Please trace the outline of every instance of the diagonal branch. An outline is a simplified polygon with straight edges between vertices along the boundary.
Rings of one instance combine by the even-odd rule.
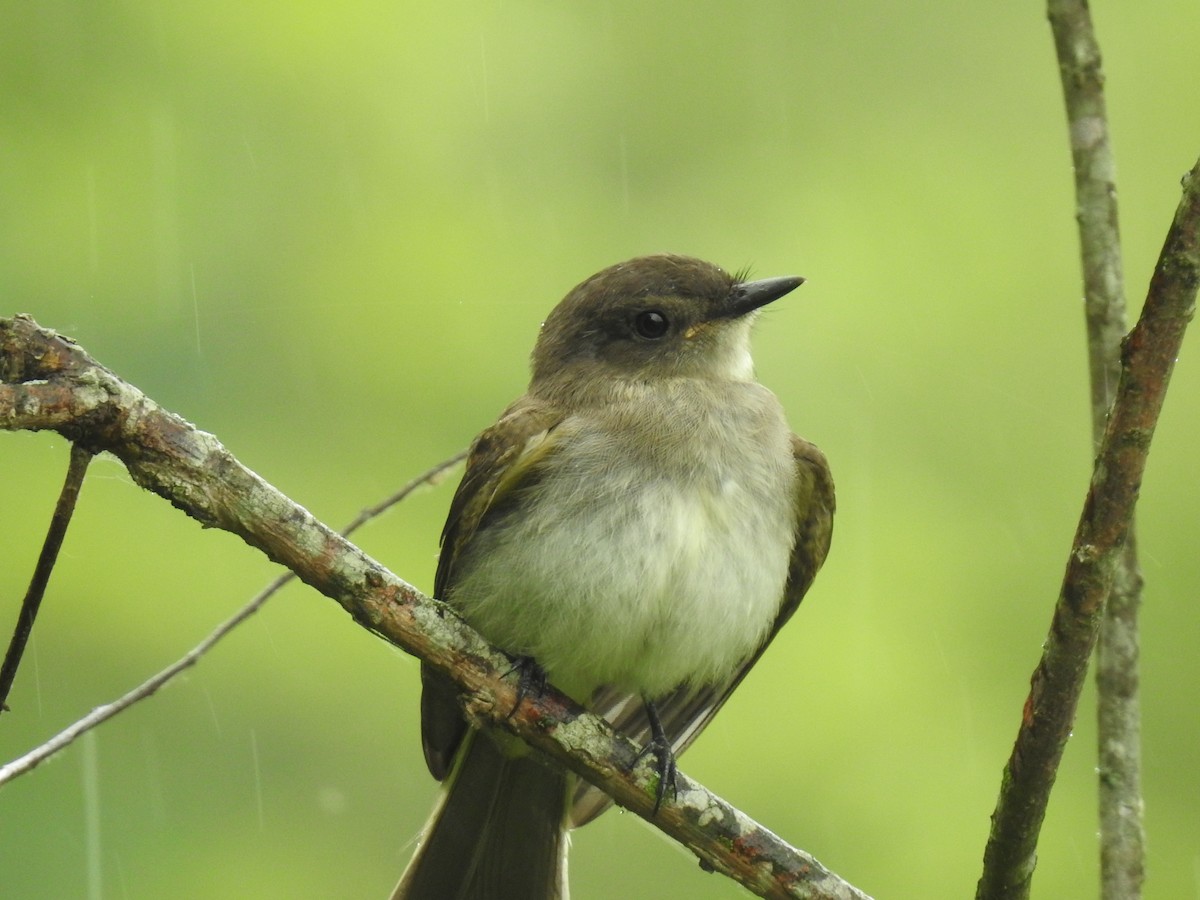
[[[1048,11],[1060,69],[1074,168],[1088,341],[1094,452],[1099,448],[1120,370],[1120,340],[1125,330],[1125,305],[1118,223],[1114,159],[1108,132],[1101,59],[1086,0],[1048,0]],[[1097,647],[1098,750],[1101,875],[1103,900],[1135,900],[1140,897],[1144,875],[1144,834],[1141,768],[1138,613],[1141,601],[1142,579],[1137,558],[1134,526],[1132,522],[1105,607]]]
[[[654,814],[656,780],[648,763],[635,765],[638,750],[603,722],[555,691],[521,700],[509,658],[490,647],[446,607],[425,597],[240,464],[215,438],[170,413],[92,359],[78,346],[22,316],[0,320],[0,429],[52,429],[93,452],[108,451],[122,460],[136,483],[160,495],[203,524],[232,532],[344,607],[357,622],[451,677],[464,692],[468,714],[481,724],[505,728],[609,793],[617,801],[690,848],[707,866],[731,876],[761,897],[867,900],[867,896],[688,778],[680,775],[678,797]]]
[[[1036,843],[1053,783],[1070,731],[1103,611],[1130,525],[1155,427],[1185,330],[1193,315],[1200,278],[1200,160],[1183,180],[1183,194],[1159,258],[1139,321],[1122,344],[1121,375],[1041,660],[1035,671],[1015,745],[1007,763],[985,853],[983,872],[977,887],[977,900],[1027,898],[1036,860]]]

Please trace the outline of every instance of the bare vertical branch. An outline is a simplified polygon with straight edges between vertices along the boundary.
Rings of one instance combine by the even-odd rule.
[[[1135,536],[1131,528],[1105,609],[1097,648],[1098,726],[1098,769],[1101,870],[1101,897],[1105,900],[1140,900],[1144,877],[1145,838],[1141,778],[1141,731],[1139,673],[1140,645],[1138,619],[1143,583],[1137,561]]]
[[[1120,369],[1119,346],[1126,324],[1122,263],[1119,238],[1114,159],[1108,132],[1102,63],[1086,0],[1048,0],[1048,12],[1056,49],[1068,121],[1074,173],[1085,299],[1093,431],[1093,453],[1099,448]],[[1136,554],[1135,534],[1132,523],[1104,612],[1097,653],[1098,719],[1098,796],[1101,854],[1101,895],[1104,900],[1138,900],[1144,874],[1144,832],[1140,769],[1141,764],[1138,613],[1141,600],[1142,580]]]
[[[1004,772],[976,896],[978,900],[1016,900],[1027,897],[1036,861],[1036,847],[1049,796],[1072,726],[1090,655],[1095,645],[1105,600],[1111,589],[1129,530],[1151,442],[1186,327],[1194,314],[1197,288],[1200,283],[1200,160],[1184,180],[1184,192],[1162,250],[1138,324],[1123,342],[1120,379],[1041,659],[1033,675],[1017,738]]]
[[[1103,88],[1104,79],[1099,48],[1096,41],[1086,0],[1048,0],[1048,16],[1054,38],[1069,128],[1069,137],[1075,176],[1076,214],[1080,237],[1090,369],[1094,450],[1098,449],[1120,371],[1120,344],[1126,330],[1125,302],[1116,199],[1115,162],[1110,143]]]

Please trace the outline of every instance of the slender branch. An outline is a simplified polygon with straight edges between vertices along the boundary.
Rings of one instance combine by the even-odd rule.
[[[464,449],[435,465],[412,479],[389,497],[374,505],[364,509],[348,524],[339,533],[344,537],[349,537],[364,525],[404,500],[422,486],[438,484],[452,470],[466,459],[468,451]],[[288,577],[295,577],[290,572]]]
[[[1123,342],[1121,375],[1041,660],[1034,673],[1015,745],[1006,766],[984,858],[984,869],[977,888],[977,900],[1027,898],[1036,861],[1035,850],[1050,791],[1071,729],[1089,658],[1095,643],[1105,599],[1110,591],[1131,522],[1154,430],[1186,327],[1193,315],[1200,276],[1200,160],[1184,179],[1183,195],[1156,266],[1139,322]]]
[[[67,473],[30,583],[18,614],[18,619],[0,670],[0,712],[8,711],[7,700],[34,624],[47,586],[72,517],[85,474],[93,454],[84,448],[73,445]]]
[[[270,597],[296,577],[290,570],[279,576],[185,655],[116,700],[98,707],[42,744],[0,768],[0,786],[32,769],[70,744],[84,734],[132,706],[150,697],[177,676],[195,664],[226,636],[261,608]],[[364,524],[403,500],[422,485],[435,483],[466,457],[463,451],[414,478],[393,495],[375,506],[363,510],[341,533],[345,538]],[[75,457],[74,449],[79,445],[73,445],[72,461]]]
[[[1137,561],[1136,537],[1132,529],[1120,558],[1104,612],[1097,650],[1096,667],[1098,734],[1098,763],[1101,894],[1102,900],[1137,900],[1141,897],[1145,870],[1144,804],[1141,781],[1141,724],[1139,682],[1140,645],[1138,619],[1143,581]]]
[[[1086,0],[1048,0],[1048,16],[1053,33],[1069,127],[1069,137],[1075,176],[1076,214],[1080,237],[1089,354],[1094,450],[1098,450],[1120,371],[1120,344],[1126,330],[1124,290],[1116,198],[1115,162],[1110,143],[1103,87],[1104,79],[1099,48],[1095,38]]]
[[[99,706],[46,741],[23,755],[0,767],[0,786],[30,771],[42,762],[64,749],[81,736],[135,704],[150,697],[174,678],[195,664],[224,637],[253,614],[292,577],[291,572],[280,576],[182,657],[117,699]]]
[[[1120,369],[1119,342],[1126,329],[1123,279],[1118,224],[1114,159],[1109,138],[1100,53],[1086,0],[1048,0],[1048,12],[1059,64],[1073,159],[1085,298],[1093,428],[1093,454],[1099,448]],[[1105,605],[1097,652],[1099,813],[1100,819],[1101,890],[1102,900],[1136,900],[1141,896],[1144,873],[1144,835],[1141,762],[1138,613],[1141,601],[1142,579],[1137,558],[1135,533],[1132,521],[1123,554],[1118,559],[1113,588]]]
[[[242,465],[217,440],[157,406],[152,400],[88,357],[78,346],[21,316],[0,320],[0,324],[0,429],[52,429],[94,451],[110,451],[125,464],[135,482],[164,497],[201,523],[235,533],[343,607],[356,621],[452,678],[463,691],[467,713],[479,723],[508,730],[610,794],[615,800],[690,848],[707,866],[731,876],[761,897],[866,899],[866,895],[686,777],[680,775],[678,795],[654,816],[656,777],[648,760],[636,765],[638,749],[599,719],[551,688],[540,697],[521,696],[509,658],[490,647],[445,605],[427,598],[310,515]]]

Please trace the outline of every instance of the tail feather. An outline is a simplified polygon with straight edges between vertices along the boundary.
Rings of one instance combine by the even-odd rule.
[[[487,737],[474,732],[466,738],[438,805],[425,828],[419,847],[391,898],[396,900],[567,900],[565,819],[569,776],[562,770],[544,763],[533,752],[509,757],[499,745]]]

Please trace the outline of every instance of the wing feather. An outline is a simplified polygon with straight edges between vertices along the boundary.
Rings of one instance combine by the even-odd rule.
[[[441,538],[442,547],[434,580],[434,597],[446,601],[454,576],[455,562],[477,532],[487,526],[489,519],[536,469],[536,463],[552,450],[552,432],[564,417],[560,410],[543,402],[525,397],[507,410],[497,423],[480,434],[471,445],[464,475],[452,500]],[[457,701],[457,691],[451,681],[427,666],[422,665],[422,742],[427,765],[435,778],[444,779],[449,772],[456,752],[467,728]]]

